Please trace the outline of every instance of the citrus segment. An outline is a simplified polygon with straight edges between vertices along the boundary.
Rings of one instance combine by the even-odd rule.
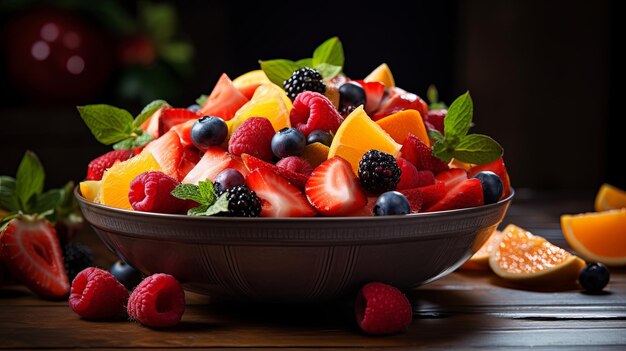
[[[240,92],[248,98],[251,98],[258,87],[262,84],[271,83],[269,79],[266,75],[264,71],[260,70],[253,70],[242,75],[234,79],[232,83]]]
[[[571,247],[583,257],[589,261],[600,262],[610,266],[622,266],[626,265],[626,208],[594,213],[587,213],[575,215],[565,215],[561,216],[561,227],[565,237]]]
[[[430,141],[428,137],[427,131],[422,118],[418,111],[409,109],[410,110],[405,110],[392,114],[375,122],[380,126],[397,142],[401,144],[405,141],[409,134],[413,134],[424,142],[428,146],[430,145]]]
[[[83,197],[88,200],[92,202],[99,203],[99,194],[101,183],[101,181],[88,180],[80,183],[79,185],[80,191]]]
[[[544,238],[533,234],[515,225],[508,225],[502,233],[502,237],[499,243],[492,252],[489,259],[489,265],[496,274],[507,281],[521,285],[557,288],[573,284],[577,280],[580,270],[586,265],[583,260],[571,254],[565,250],[550,243]]]
[[[236,113],[233,119],[227,122],[229,129],[231,135],[244,121],[251,117],[266,117],[271,123],[276,132],[281,129],[290,127],[290,123],[289,114],[292,106],[291,102],[283,90],[273,84],[262,84],[256,90],[251,100],[241,107]]]
[[[595,210],[599,212],[602,211],[611,210],[615,209],[626,208],[626,191],[620,189],[609,184],[603,184],[600,188],[597,194],[595,201]]]
[[[153,171],[161,171],[160,166],[151,153],[147,151],[143,151],[142,153],[126,161],[115,164],[104,173],[101,183],[100,192],[100,202],[105,205],[125,209],[132,209],[131,205],[128,199],[128,195],[130,188],[130,182],[138,175],[144,172]]]
[[[472,257],[460,267],[461,269],[472,270],[489,270],[489,258],[491,253],[496,246],[502,238],[502,231],[494,230],[489,237]]]
[[[366,82],[380,82],[384,84],[386,89],[390,89],[395,87],[395,82],[392,74],[390,69],[386,63],[382,63],[367,76],[364,80]]]
[[[359,162],[364,154],[368,151],[374,149],[385,152],[397,157],[402,145],[395,142],[394,139],[369,117],[364,111],[363,106],[359,106],[345,119],[337,131],[329,150],[328,157],[329,159],[335,156],[339,156],[346,160],[350,163],[356,175]]]
[[[302,158],[309,162],[310,165],[314,168],[318,166],[328,158],[329,147],[319,142],[315,142],[306,146],[303,153]]]

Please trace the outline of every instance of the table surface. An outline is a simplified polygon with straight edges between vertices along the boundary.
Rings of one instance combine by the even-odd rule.
[[[124,320],[97,322],[82,320],[69,309],[66,302],[54,302],[38,299],[23,287],[9,286],[0,290],[0,349],[143,348],[281,348],[285,349],[384,348],[468,349],[477,348],[600,349],[626,350],[626,269],[612,269],[610,285],[600,294],[585,294],[579,290],[559,291],[534,291],[514,289],[490,273],[455,272],[435,282],[407,292],[414,309],[414,321],[405,333],[382,337],[367,336],[360,331],[354,320],[353,302],[345,300],[321,304],[293,305],[247,304],[212,300],[208,297],[187,292],[187,307],[181,323],[172,329],[155,330]],[[561,194],[520,191],[502,224],[514,223],[546,237],[556,244],[566,247],[558,222],[559,214],[592,210],[593,193]],[[115,257],[104,249],[93,232],[87,228],[77,240],[89,244],[95,252],[97,264],[106,268]]]

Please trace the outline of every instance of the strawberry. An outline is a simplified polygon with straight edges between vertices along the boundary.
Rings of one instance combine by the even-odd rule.
[[[412,163],[401,157],[397,159],[397,163],[401,171],[401,175],[396,190],[406,189],[430,185],[435,183],[435,179],[433,173],[427,170],[418,171]]]
[[[293,107],[290,113],[290,119],[291,125],[300,131],[305,137],[314,130],[322,130],[335,133],[343,121],[342,117],[328,98],[322,94],[310,91],[306,91],[297,95],[293,103]]]
[[[446,194],[443,198],[433,205],[427,208],[426,207],[426,212],[430,212],[448,210],[480,206],[484,204],[484,200],[482,186],[479,179],[471,178],[462,181],[449,191]]]
[[[367,204],[367,198],[352,170],[350,163],[340,157],[336,156],[327,160],[315,168],[305,187],[305,193],[311,204],[322,214],[328,216],[341,216],[354,212]]]
[[[432,130],[436,130],[443,134],[444,132],[444,119],[447,114],[447,109],[438,109],[436,110],[429,110],[424,117],[424,122],[428,129]]]
[[[266,162],[255,157],[247,154],[242,154],[241,157],[244,164],[248,171],[252,172],[253,170],[261,168],[265,168],[269,169],[283,177],[293,185],[299,189],[304,190],[305,186],[309,176],[301,173],[298,173],[286,168],[282,168],[270,163]]]
[[[273,155],[271,144],[275,131],[271,123],[267,118],[261,117],[253,117],[245,120],[241,126],[234,131],[228,143],[228,151],[232,154],[238,156],[244,153],[251,155],[266,161],[270,161]]]
[[[491,171],[499,176],[503,184],[503,193],[501,199],[503,199],[509,196],[511,192],[510,189],[510,179],[502,157],[490,163],[485,164],[481,165],[477,165],[471,168],[468,172],[469,177],[472,177],[476,174],[482,171]]]
[[[163,173],[174,178],[178,179],[178,170],[183,154],[183,148],[178,135],[173,131],[169,131],[159,138],[148,143],[144,149],[144,152],[150,152],[159,164]]]
[[[407,198],[411,202],[410,197],[414,196],[413,193],[419,193],[421,197],[422,202],[421,208],[427,208],[433,205],[440,200],[446,195],[445,183],[441,182],[437,182],[431,185],[425,186],[409,189],[400,190]]]
[[[374,113],[379,107],[383,98],[385,91],[384,83],[378,82],[365,82],[362,80],[356,80],[363,88],[366,94],[366,98],[365,111],[370,115]]]
[[[448,164],[433,156],[431,148],[427,146],[424,142],[413,134],[410,134],[405,140],[401,149],[401,156],[414,165],[417,170],[427,170],[432,171],[435,175],[449,168]]]
[[[406,197],[410,205],[411,213],[418,213],[422,209],[424,202],[422,192],[419,188],[412,188],[408,189],[397,190],[401,193]]]
[[[190,145],[193,146],[193,143],[191,137],[191,130],[197,119],[193,119],[195,120],[190,120],[173,126],[170,130],[177,133],[183,146],[186,147]]]
[[[299,189],[295,187],[282,177],[267,168],[260,168],[251,172],[246,179],[246,183],[250,189],[254,191],[261,201],[261,217],[308,217],[315,216],[317,213],[313,207],[309,204],[306,198]]]
[[[233,118],[237,110],[239,110],[248,100],[233,84],[229,77],[224,73],[220,78],[210,95],[197,114],[200,116],[217,116],[227,121]]]
[[[313,169],[309,162],[302,158],[297,156],[288,156],[288,157],[280,159],[276,164],[277,167],[281,169],[285,169],[293,172],[303,174],[308,176],[312,173]]]
[[[248,172],[241,159],[235,157],[231,155],[218,146],[208,148],[200,160],[196,165],[185,177],[181,182],[182,183],[198,184],[199,181],[209,180],[214,181],[216,176],[222,171],[227,168],[234,168],[246,176]]]
[[[53,226],[45,219],[29,216],[20,216],[11,220],[6,227],[0,234],[0,256],[12,275],[19,278],[22,283],[39,296],[45,298],[64,298],[69,292],[70,285],[66,273],[61,249]]]
[[[118,162],[124,161],[134,156],[134,152],[131,150],[115,150],[107,153],[91,161],[88,166],[87,175],[86,180],[101,180],[103,175],[104,171],[112,166]]]
[[[185,108],[168,108],[163,110],[160,117],[160,126],[159,124],[160,135],[164,135],[166,133],[175,126],[176,126],[182,123],[188,122],[193,120],[195,122],[199,117],[197,114]]]
[[[372,119],[375,121],[383,118],[391,114],[404,110],[410,109],[417,110],[421,116],[425,116],[428,111],[428,105],[425,101],[415,94],[407,92],[400,88],[396,87],[391,90],[389,94],[382,102],[377,112]]]
[[[436,181],[442,182],[445,184],[446,192],[451,191],[454,187],[468,178],[466,171],[460,168],[454,168],[441,172],[435,177]]]
[[[369,216],[373,216],[373,209],[375,205],[378,198],[378,196],[368,196],[367,199],[367,204],[359,209],[355,211],[345,215],[345,216],[354,217]]]

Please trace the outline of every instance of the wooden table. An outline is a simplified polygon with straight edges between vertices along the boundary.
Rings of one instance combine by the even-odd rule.
[[[353,348],[414,348],[437,349],[503,348],[576,349],[626,349],[626,269],[611,269],[611,281],[604,293],[597,295],[585,294],[578,290],[555,292],[528,291],[513,289],[491,274],[456,272],[435,282],[409,292],[409,297],[414,307],[414,321],[406,333],[384,337],[371,337],[360,332],[354,320],[352,301],[338,301],[324,304],[283,306],[212,301],[208,297],[187,293],[187,309],[179,326],[165,330],[154,330],[124,320],[101,322],[82,321],[67,307],[67,303],[40,300],[21,287],[6,287],[0,290],[0,349],[46,348],[51,349],[94,348],[261,348],[278,347],[286,349]],[[503,224],[515,223],[546,237],[558,245],[566,246],[558,224],[558,216],[562,213],[574,213],[591,209],[593,194],[541,194],[520,191]],[[115,258],[100,245],[94,233],[87,229],[78,240],[91,244],[97,254],[97,264],[107,267]]]

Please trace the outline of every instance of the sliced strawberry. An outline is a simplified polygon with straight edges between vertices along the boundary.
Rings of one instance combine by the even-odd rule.
[[[441,172],[441,171],[449,169],[448,164],[439,159],[432,154],[432,149],[428,146],[420,139],[412,134],[410,134],[405,140],[401,149],[401,156],[415,166],[417,170],[427,170],[432,171],[435,175]]]
[[[226,121],[233,118],[237,110],[250,100],[244,96],[232,83],[229,77],[224,73],[220,78],[210,95],[197,114],[203,116],[208,115],[220,117]]]
[[[191,146],[187,146],[183,148],[183,152],[180,164],[178,170],[178,179],[184,179],[189,172],[197,165],[201,158],[201,154],[192,144]]]
[[[66,273],[62,253],[56,233],[52,225],[47,220],[21,216],[10,221],[5,229],[0,234],[0,257],[12,275],[17,278],[32,291],[43,298],[64,298],[69,292],[70,285]]]
[[[191,137],[191,130],[197,119],[195,120],[190,120],[179,124],[172,127],[170,130],[176,132],[181,140],[181,144],[185,147],[190,146],[194,146]]]
[[[199,119],[199,116],[195,113],[191,111],[184,108],[168,108],[162,111],[160,118],[160,135],[164,135],[166,133],[175,126],[193,120],[194,122]]]
[[[304,190],[306,183],[309,178],[309,176],[305,174],[292,171],[286,168],[282,168],[270,163],[264,161],[253,156],[246,154],[242,154],[241,158],[246,167],[248,171],[252,172],[254,170],[261,168],[265,168],[269,169],[283,177],[293,185],[299,189]]]
[[[423,193],[420,188],[412,188],[410,189],[397,190],[400,192],[406,197],[410,205],[411,213],[416,213],[420,212],[424,204]],[[442,197],[444,195],[442,192]]]
[[[375,121],[383,118],[389,115],[403,110],[412,109],[417,110],[421,116],[425,116],[428,111],[428,105],[425,101],[415,94],[407,92],[400,88],[396,87],[389,91],[388,96],[382,101],[378,110],[372,119]]]
[[[311,204],[322,214],[328,216],[342,216],[356,211],[367,204],[367,198],[352,170],[350,163],[340,157],[336,156],[327,160],[315,168],[305,187],[305,193]]]
[[[362,80],[356,80],[363,88],[365,92],[366,96],[366,101],[365,110],[368,114],[372,115],[379,107],[383,98],[385,91],[384,83],[378,82],[365,82]]]
[[[162,135],[160,127],[161,125],[161,115],[163,111],[171,107],[166,104],[153,113],[140,127],[140,129],[152,135],[154,139],[158,138]]]
[[[398,190],[403,194],[404,194],[410,202],[410,198],[416,196],[415,193],[419,193],[421,198],[422,203],[421,208],[427,208],[433,205],[442,199],[446,195],[445,186],[444,182],[437,182],[431,185],[408,189]]]
[[[436,181],[443,182],[446,188],[446,192],[448,192],[452,189],[457,185],[467,179],[469,178],[465,170],[460,168],[453,168],[448,170],[441,172],[435,176]]]
[[[430,207],[426,208],[426,212],[430,212],[482,206],[484,202],[482,186],[479,179],[473,178],[464,180],[449,191],[446,194],[442,199]]]
[[[317,213],[300,190],[295,187],[284,178],[267,168],[258,168],[250,173],[246,179],[246,184],[257,194],[262,204],[261,217],[308,217],[315,216]]]
[[[370,196],[372,197],[367,197],[367,204],[359,209],[346,215],[344,216],[353,217],[373,216],[373,209],[378,198],[377,196]]]
[[[198,182],[206,180],[214,181],[216,176],[223,170],[227,168],[233,168],[241,172],[244,177],[248,174],[248,172],[241,159],[234,157],[218,146],[215,146],[208,149],[194,168],[190,171],[188,173],[181,182],[183,183],[198,184]]]
[[[169,131],[159,138],[150,142],[143,150],[151,153],[159,164],[162,172],[174,178],[178,179],[178,170],[183,154],[183,147],[180,141],[179,135],[172,131]]]
[[[468,172],[469,177],[473,176],[479,172],[484,171],[491,171],[499,176],[503,184],[503,193],[501,199],[503,199],[509,196],[511,192],[510,189],[510,179],[502,157],[493,162],[481,165],[477,165],[471,168]]]
[[[395,190],[407,189],[424,186],[430,185],[435,183],[435,178],[432,172],[427,170],[418,171],[414,165],[405,159],[401,157],[397,158],[397,163],[400,168],[401,172],[401,176],[397,186]]]
[[[444,132],[444,120],[447,114],[447,109],[438,109],[436,110],[429,110],[426,114],[424,118],[424,122],[430,130],[436,130],[443,134]]]

